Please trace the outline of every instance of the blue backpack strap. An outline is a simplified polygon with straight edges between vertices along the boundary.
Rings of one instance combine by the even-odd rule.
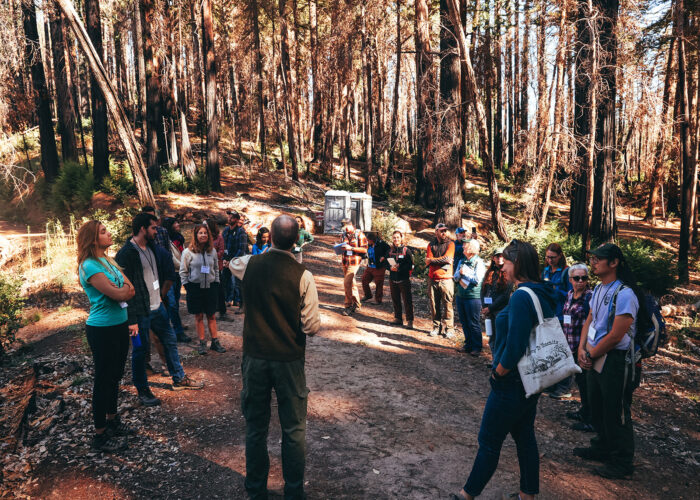
[[[617,297],[619,293],[622,289],[627,287],[621,283],[616,289],[610,302],[608,308],[608,324],[607,322],[608,330],[608,334],[612,327],[614,320],[616,309],[616,305]]]

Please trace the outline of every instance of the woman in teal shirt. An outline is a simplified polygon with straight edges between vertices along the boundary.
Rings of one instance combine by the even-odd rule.
[[[298,240],[293,249],[293,253],[296,259],[300,263],[302,263],[302,248],[305,244],[313,242],[314,240],[313,236],[306,230],[304,222],[302,216],[296,216],[296,220],[299,226],[299,235]]]
[[[82,225],[77,234],[78,266],[80,282],[90,302],[90,311],[86,324],[86,334],[95,365],[92,406],[95,429],[92,446],[98,450],[111,453],[126,448],[126,442],[123,437],[134,433],[117,417],[117,402],[119,387],[119,382],[123,375],[127,355],[130,331],[127,322],[127,301],[135,295],[134,288],[114,260],[106,255],[106,250],[113,244],[111,236],[104,225],[94,219]]]

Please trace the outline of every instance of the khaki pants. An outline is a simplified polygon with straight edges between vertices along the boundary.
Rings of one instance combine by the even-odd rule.
[[[443,319],[442,310],[443,302],[445,308],[443,333],[447,330],[454,330],[454,314],[453,309],[454,283],[453,279],[435,280],[428,278],[428,295],[433,329],[439,329],[441,325],[441,320]]]
[[[360,297],[357,285],[355,279],[357,273],[359,269],[359,265],[350,266],[346,265],[343,265],[344,279],[344,285],[345,299],[344,304],[346,308],[352,307],[353,305],[358,309],[360,306]]]

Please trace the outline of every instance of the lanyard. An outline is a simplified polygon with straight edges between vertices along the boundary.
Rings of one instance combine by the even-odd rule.
[[[136,244],[136,247],[139,252],[145,256],[148,262],[152,272],[155,279],[158,279],[157,268],[156,266],[155,269],[151,258],[149,254],[148,249],[145,251],[140,248],[138,244]]]
[[[617,279],[608,285],[604,293],[602,293],[602,298],[601,295],[603,285],[600,285],[599,293],[597,295],[594,307],[595,315],[595,319],[597,320],[601,305],[607,305],[605,302],[605,298],[612,288],[614,284],[615,284],[619,281]]]

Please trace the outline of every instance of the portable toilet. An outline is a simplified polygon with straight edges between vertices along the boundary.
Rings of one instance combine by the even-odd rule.
[[[372,197],[364,193],[352,193],[345,191],[330,190],[325,193],[324,222],[324,234],[339,234],[342,229],[342,219],[349,218],[352,220],[355,227],[365,231],[371,230]]]

